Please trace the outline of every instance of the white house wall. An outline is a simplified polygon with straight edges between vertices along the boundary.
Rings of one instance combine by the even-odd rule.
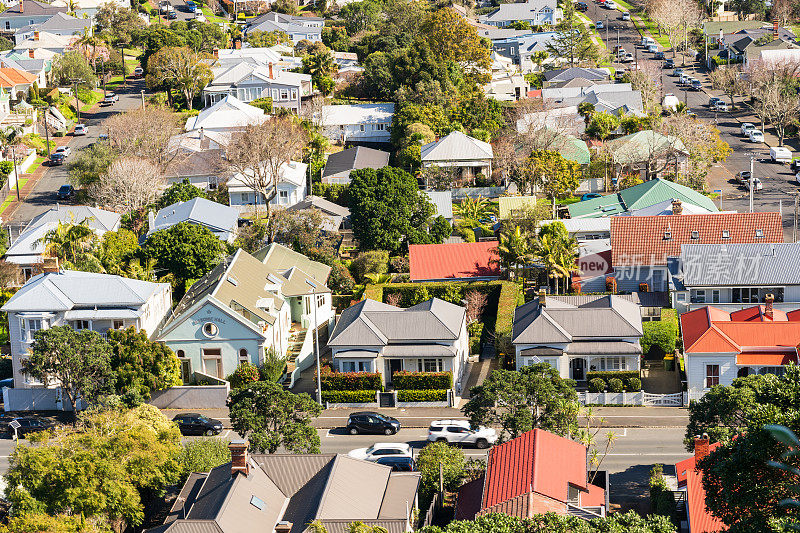
[[[719,385],[731,385],[733,381],[737,376],[738,368],[736,364],[736,353],[721,353],[717,354],[687,354],[685,357],[685,367],[687,378],[687,388],[690,393],[706,393],[709,389],[705,387],[706,371],[706,365],[711,364],[718,364],[720,367]]]

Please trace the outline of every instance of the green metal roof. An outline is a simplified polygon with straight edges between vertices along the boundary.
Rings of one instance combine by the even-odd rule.
[[[714,37],[718,36],[721,29],[725,35],[726,34],[735,33],[744,30],[761,28],[767,25],[768,23],[752,20],[754,21],[727,21],[707,22],[703,24],[703,30],[706,35]]]
[[[559,152],[561,156],[567,160],[576,162],[582,165],[588,165],[590,162],[590,152],[586,142],[572,135],[559,135],[557,139],[553,142],[552,149]]]
[[[604,216],[609,216],[621,213],[625,211],[624,205],[622,203],[617,193],[575,203],[568,205],[568,210],[571,218],[596,218]]]
[[[512,211],[522,209],[527,206],[533,208],[536,204],[537,200],[536,196],[502,196],[498,198],[499,214],[499,219],[506,219],[510,217]]]

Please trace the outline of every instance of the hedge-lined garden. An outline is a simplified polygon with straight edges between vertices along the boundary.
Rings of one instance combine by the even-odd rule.
[[[324,402],[335,403],[371,403],[376,401],[376,390],[322,390],[322,399]]]
[[[329,370],[324,370],[321,374],[320,378],[323,391],[371,391],[373,394],[377,390],[383,391],[383,387],[381,374],[368,372],[333,372]]]
[[[397,402],[436,402],[447,401],[447,389],[442,389],[438,390],[397,390]]]
[[[394,388],[400,390],[444,390],[452,388],[453,381],[451,372],[412,372],[402,371],[400,372],[395,372],[392,377],[392,381]]]
[[[642,383],[638,371],[591,371],[587,373],[588,386],[589,391],[595,393],[607,390],[610,392],[622,392],[623,390],[629,392],[635,392],[641,390]]]

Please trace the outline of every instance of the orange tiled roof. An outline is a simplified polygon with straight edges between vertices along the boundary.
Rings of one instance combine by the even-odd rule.
[[[20,84],[30,84],[37,81],[38,77],[30,73],[14,68],[8,67],[0,68],[0,87],[7,88],[12,88]]]
[[[686,353],[732,353],[753,352],[747,348],[796,348],[800,343],[800,322],[796,313],[773,313],[773,321],[762,314],[762,309],[747,309],[730,313],[707,305],[681,315],[681,329]]]

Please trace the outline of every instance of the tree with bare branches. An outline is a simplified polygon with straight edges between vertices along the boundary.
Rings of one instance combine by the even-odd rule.
[[[251,124],[233,134],[227,148],[226,155],[230,170],[238,175],[242,182],[254,191],[269,213],[269,203],[277,196],[277,186],[286,165],[300,154],[306,142],[306,133],[289,118],[274,118],[259,124]]]
[[[751,107],[762,121],[762,129],[767,121],[775,128],[775,132],[782,147],[787,127],[796,121],[800,107],[800,97],[798,97],[795,81],[800,73],[800,62],[793,61],[775,62],[760,61],[751,63],[748,69],[748,77],[750,82],[749,91],[752,100]]]
[[[148,160],[162,170],[176,157],[177,151],[169,149],[172,138],[182,132],[181,125],[178,121],[177,115],[165,107],[159,106],[152,106],[145,108],[112,115],[105,123],[113,152],[122,156],[129,156]]]
[[[159,168],[151,161],[147,159],[128,156],[123,156],[114,161],[109,168],[107,173],[101,177],[99,182],[94,188],[92,195],[103,205],[113,210],[124,212],[135,211],[156,200],[165,187],[165,181]]]
[[[744,93],[746,86],[741,77],[741,68],[734,66],[722,66],[712,71],[709,76],[712,85],[715,89],[722,90],[724,94],[730,98],[731,102],[731,111],[735,108],[734,96]]]

